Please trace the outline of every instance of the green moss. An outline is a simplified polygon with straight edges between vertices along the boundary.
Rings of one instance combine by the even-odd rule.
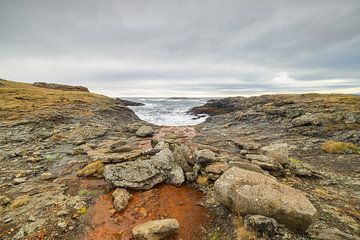
[[[301,162],[302,161],[293,157],[290,157],[288,158],[289,162],[290,162],[294,164],[300,164]]]
[[[81,207],[78,211],[79,214],[82,215],[86,213],[87,212],[87,208],[85,207]]]
[[[220,237],[221,235],[219,229],[217,229],[212,233],[211,234],[209,238],[209,240],[220,240],[221,238]]]

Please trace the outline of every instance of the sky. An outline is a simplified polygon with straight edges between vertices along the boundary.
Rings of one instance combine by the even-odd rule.
[[[0,78],[28,82],[40,81],[85,86],[94,92],[116,97],[143,96],[210,96],[257,95],[275,93],[324,92],[349,93],[360,93],[360,0],[354,0],[159,0],[0,0]]]

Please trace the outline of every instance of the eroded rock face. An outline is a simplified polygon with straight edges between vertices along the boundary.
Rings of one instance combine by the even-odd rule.
[[[217,194],[216,195],[219,201],[241,215],[257,215],[259,214],[276,219],[279,222],[289,226],[294,229],[305,230],[315,221],[316,217],[317,211],[311,203],[303,193],[295,189],[277,182],[272,178],[266,176],[255,172],[242,169],[236,167],[232,167],[221,176],[215,183],[214,188]]]
[[[165,181],[170,184],[177,185],[181,185],[184,181],[184,176],[182,168],[174,161],[172,152],[168,149],[164,149],[148,160],[135,160],[135,161],[106,165],[104,173],[105,179],[117,187],[136,189],[149,189],[157,184]]]
[[[115,208],[117,211],[121,211],[125,209],[127,207],[128,203],[132,197],[125,189],[117,188],[112,194],[113,199],[113,203]]]
[[[312,114],[308,113],[293,119],[292,122],[293,126],[297,127],[309,125],[321,125],[321,121],[317,115],[316,114]]]
[[[162,219],[164,220],[159,220],[149,221],[143,224],[134,227],[132,232],[135,240],[159,240],[164,239],[169,236],[175,233],[179,228],[179,224],[177,220],[175,219]]]

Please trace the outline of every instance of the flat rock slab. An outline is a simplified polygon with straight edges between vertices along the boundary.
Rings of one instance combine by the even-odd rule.
[[[217,194],[216,195],[219,201],[241,215],[262,215],[276,219],[277,221],[295,229],[301,230],[305,230],[315,221],[317,212],[315,208],[305,195],[300,191],[286,185],[279,183],[274,179],[261,174],[236,167],[232,167],[221,176],[215,183],[214,188]]]

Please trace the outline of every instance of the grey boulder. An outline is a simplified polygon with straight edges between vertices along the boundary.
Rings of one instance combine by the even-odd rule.
[[[235,212],[244,215],[262,215],[276,219],[277,221],[295,229],[305,230],[316,220],[317,210],[303,193],[293,188],[277,182],[275,179],[256,172],[250,171],[235,167],[233,167],[228,170],[215,182],[214,187],[218,200]]]

